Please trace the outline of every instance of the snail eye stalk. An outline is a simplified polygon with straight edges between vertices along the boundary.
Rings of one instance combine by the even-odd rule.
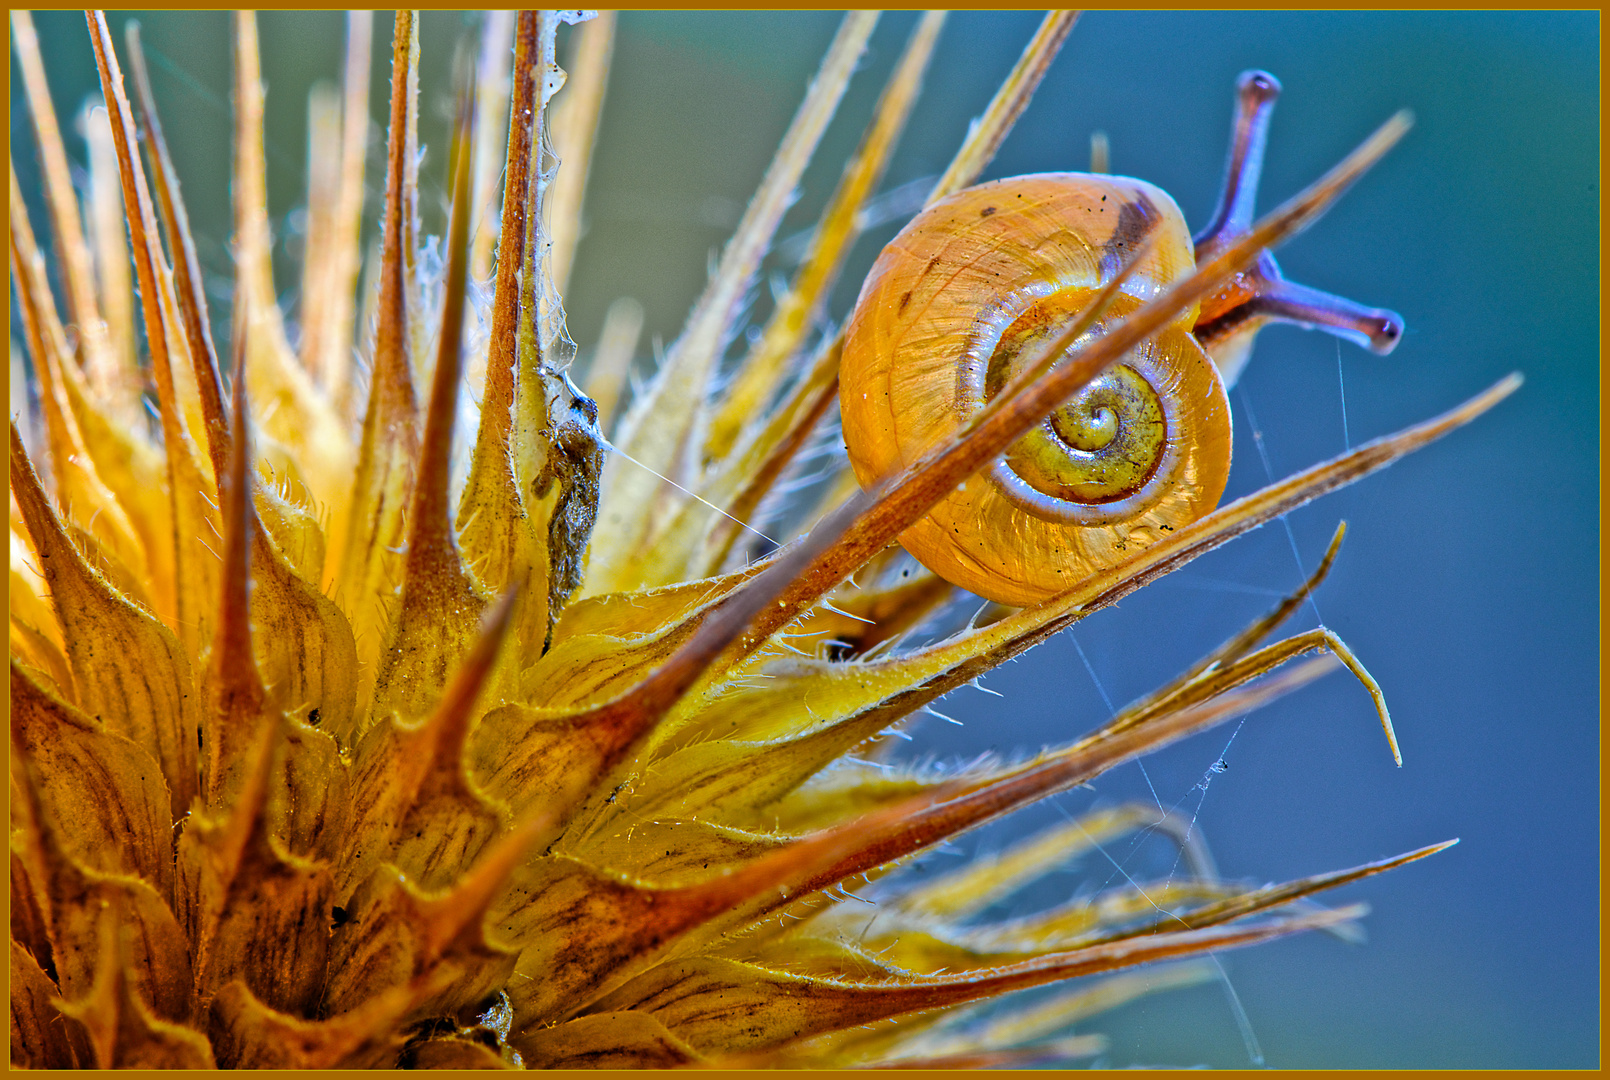
[[[1257,331],[1272,322],[1284,322],[1324,331],[1382,355],[1392,352],[1405,331],[1402,317],[1392,311],[1368,307],[1348,299],[1285,280],[1273,255],[1265,250],[1256,262],[1204,301],[1193,332],[1221,369],[1227,386],[1233,386],[1249,357]],[[1194,238],[1197,262],[1204,264],[1246,234],[1251,228],[1271,116],[1282,86],[1274,76],[1264,71],[1247,71],[1238,79],[1236,109],[1223,189],[1211,223]]]

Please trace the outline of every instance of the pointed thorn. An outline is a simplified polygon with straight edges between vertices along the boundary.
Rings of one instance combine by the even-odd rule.
[[[463,362],[462,343],[468,263],[476,89],[474,65],[464,62],[453,143],[452,164],[452,200],[448,245],[448,263],[443,288],[442,323],[411,514],[412,526],[405,583],[435,577],[458,568],[449,510],[449,488],[454,424]]]
[[[223,401],[223,389],[211,333],[209,313],[202,284],[201,271],[175,169],[171,161],[150,84],[138,22],[130,21],[126,27],[126,39],[144,136],[152,166],[153,187],[162,215],[173,259],[174,285],[206,423],[206,433],[215,476],[224,474],[228,466],[228,428]],[[236,330],[234,337],[244,337],[244,330]]]
[[[518,274],[522,265],[531,150],[536,110],[536,80],[530,76],[538,49],[538,19],[535,11],[522,11],[517,15],[508,148],[505,166],[504,197],[497,255],[492,321],[482,408],[482,431],[478,439],[477,458],[482,452],[480,443],[509,444],[513,419],[516,342],[521,300]]]
[[[251,700],[261,700],[262,687],[252,652],[250,626],[250,560],[254,513],[251,497],[251,454],[247,415],[246,379],[244,370],[237,368],[233,382],[233,429],[227,473],[223,476],[219,510],[224,532],[214,671],[221,689],[230,694],[244,694]],[[246,363],[242,348],[237,345],[237,364]]]
[[[276,752],[285,733],[285,719],[283,713],[271,712],[262,715],[249,745],[249,764],[239,790],[229,810],[227,858],[232,867],[238,867],[245,855],[248,843],[265,843],[269,833],[268,810]]]
[[[408,317],[404,251],[411,225],[408,219],[413,175],[410,84],[414,82],[412,68],[417,42],[417,26],[412,11],[400,10],[395,15],[390,110],[380,278],[380,297],[375,339],[369,417],[390,420],[400,415],[412,424],[417,407],[408,358]],[[366,417],[366,434],[372,421]]]
[[[166,445],[171,455],[184,439],[171,368],[171,354],[168,342],[169,327],[163,317],[157,273],[162,257],[148,185],[135,145],[136,138],[131,109],[104,12],[95,10],[85,12],[121,174],[122,193],[152,370],[158,389],[158,413]]]
[[[511,625],[520,590],[518,584],[507,591],[485,617],[482,633],[463,660],[426,727],[431,732],[434,743],[435,768],[462,771],[462,753],[470,733],[472,721],[476,718],[475,705],[493,670],[502,644]]]
[[[531,815],[495,841],[486,852],[446,895],[427,903],[434,913],[427,945],[427,950],[439,958],[455,946],[477,947],[482,936],[481,924],[492,903],[540,838],[549,832],[553,822],[550,812],[544,811]]]

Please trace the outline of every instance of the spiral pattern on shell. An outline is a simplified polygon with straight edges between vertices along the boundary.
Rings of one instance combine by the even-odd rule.
[[[848,328],[841,378],[841,403],[849,458],[864,486],[910,463],[952,433],[1006,385],[1042,342],[1070,321],[1149,233],[1157,233],[1152,248],[1110,309],[1069,351],[1077,349],[1194,269],[1193,247],[1183,217],[1168,195],[1150,184],[1125,178],[1064,173],[1019,177],[980,185],[939,201],[912,221],[881,254],[867,280]],[[1014,444],[989,470],[971,479],[900,537],[908,551],[946,580],[1004,604],[1027,605],[1046,599],[1214,508],[1228,479],[1231,416],[1217,368],[1190,333],[1197,312],[1190,308],[1160,334],[1135,349]]]

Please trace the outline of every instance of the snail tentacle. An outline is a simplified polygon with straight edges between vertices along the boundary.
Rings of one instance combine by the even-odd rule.
[[[1273,255],[1265,250],[1258,262],[1204,301],[1194,332],[1219,368],[1227,386],[1233,386],[1250,355],[1251,345],[1259,329],[1271,322],[1283,322],[1326,331],[1382,355],[1392,352],[1404,333],[1404,320],[1393,311],[1363,306],[1345,298],[1285,280]],[[1271,114],[1282,87],[1272,74],[1256,70],[1243,73],[1238,80],[1236,112],[1222,193],[1210,224],[1194,237],[1196,260],[1205,263],[1251,229]]]

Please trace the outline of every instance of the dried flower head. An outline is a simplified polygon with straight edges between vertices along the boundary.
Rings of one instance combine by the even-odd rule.
[[[1107,838],[1143,828],[1189,836],[1156,808],[1111,807],[926,881],[897,873],[902,859],[1252,708],[1343,664],[1381,696],[1342,642],[1323,629],[1260,645],[1326,573],[1337,545],[1304,588],[1176,679],[1070,745],[952,772],[898,763],[884,734],[936,698],[1228,539],[1386,464],[1480,414],[1515,387],[1511,379],[1441,418],[1368,444],[1228,505],[1032,607],[1004,610],[919,644],[907,635],[943,608],[953,587],[927,572],[903,573],[897,536],[1106,366],[1320,214],[1406,127],[1396,118],[1306,192],[1225,244],[1180,284],[1056,366],[1014,382],[956,435],[863,493],[845,469],[812,490],[802,535],[774,550],[750,552],[744,524],[783,483],[834,401],[842,339],[814,323],[918,89],[943,18],[921,20],[778,309],[733,374],[720,363],[759,265],[876,20],[850,14],[685,329],[605,443],[631,346],[602,348],[586,395],[571,381],[561,305],[611,43],[608,15],[583,27],[569,79],[553,59],[558,13],[489,17],[479,62],[461,64],[444,266],[433,266],[418,223],[418,18],[394,17],[381,243],[366,272],[359,245],[372,19],[351,17],[343,94],[315,98],[299,328],[291,334],[274,295],[255,19],[235,17],[234,289],[227,358],[215,354],[206,290],[135,34],[119,59],[103,15],[87,18],[106,103],[88,129],[93,182],[78,205],[29,17],[12,21],[42,157],[65,310],[59,311],[12,171],[10,265],[34,380],[11,430],[12,1061],[31,1066],[549,1066],[989,1064],[1089,1054],[1091,1039],[1058,1037],[1073,1021],[1148,990],[1199,979],[1200,967],[1076,982],[1030,1009],[992,1015],[978,1007],[1003,993],[1353,922],[1360,908],[1324,909],[1306,897],[1446,847],[1279,885],[1253,888],[1196,872],[1077,900],[1021,920],[983,921],[986,907]],[[1074,22],[1050,15],[930,196],[931,202],[976,180]]]

